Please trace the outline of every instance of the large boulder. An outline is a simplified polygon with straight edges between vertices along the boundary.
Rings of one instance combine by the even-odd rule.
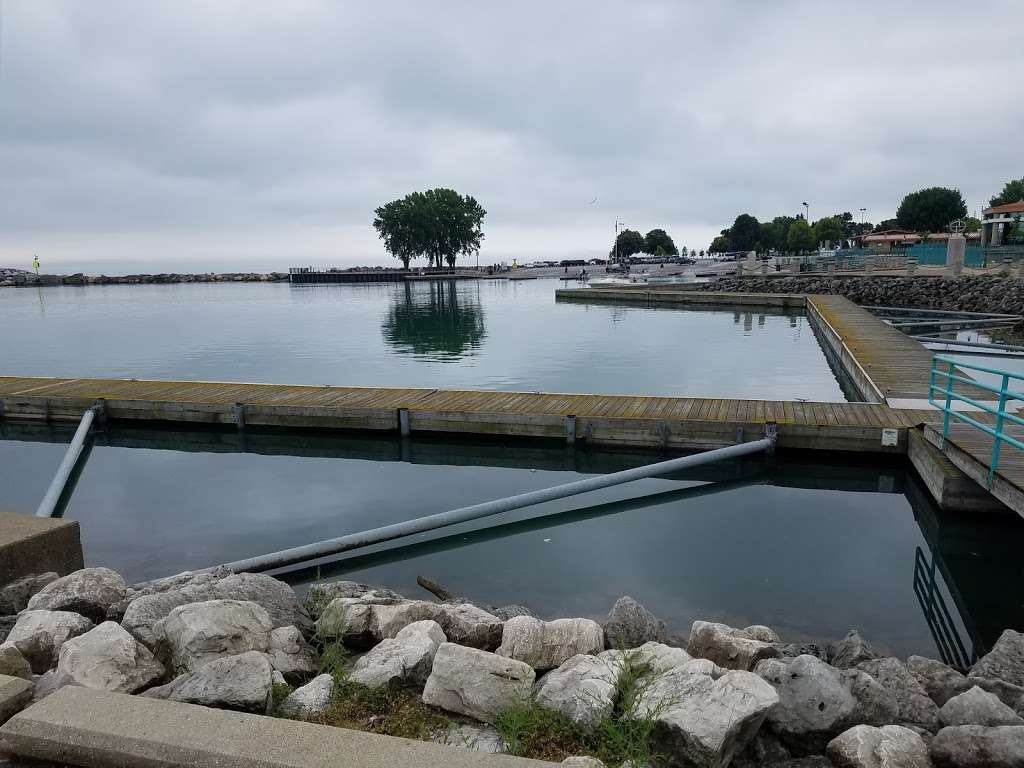
[[[576,655],[542,677],[535,685],[534,696],[542,706],[561,712],[576,724],[588,729],[593,728],[598,722],[611,713],[615,703],[624,666],[621,652],[613,650],[597,655]]]
[[[975,686],[967,691],[949,699],[940,710],[939,715],[943,726],[954,726],[969,725],[992,726],[1013,725],[1024,726],[1024,720],[1012,709],[1004,703],[994,694],[983,690],[979,687]]]
[[[699,621],[694,621],[687,650],[694,657],[705,658],[724,668],[749,671],[762,659],[776,658],[781,654],[773,644],[777,639],[767,642],[757,639],[745,630],[734,628],[724,624]]]
[[[425,620],[435,620],[441,627],[449,641],[462,645],[490,650],[496,648],[501,638],[503,622],[490,613],[469,604],[438,604],[425,601],[399,600],[373,592],[360,597],[333,599],[322,612],[316,623],[318,636],[339,639],[347,646],[357,650],[366,650],[382,640],[395,637],[400,630],[412,623]]]
[[[283,715],[295,718],[314,718],[324,713],[332,704],[334,688],[334,678],[329,674],[321,674],[305,685],[291,692],[282,703],[280,709]]]
[[[661,674],[675,667],[680,666],[693,660],[692,656],[684,649],[651,641],[629,652],[629,657],[633,665],[643,669],[650,674],[655,675]]]
[[[120,605],[123,612],[122,626],[150,648],[155,648],[158,638],[154,630],[155,625],[170,614],[175,608],[193,603],[222,599],[227,600],[241,600],[258,604],[267,612],[273,628],[296,626],[306,637],[312,632],[312,622],[289,585],[264,574],[233,574],[222,568],[210,572],[182,574],[140,586],[125,605]]]
[[[270,632],[268,653],[274,670],[281,673],[286,680],[293,684],[304,681],[315,674],[320,668],[314,651],[297,628],[293,626],[275,628]]]
[[[0,644],[0,676],[15,677],[31,681],[33,678],[33,673],[30,665],[14,644]]]
[[[187,571],[174,575],[131,585],[122,599],[108,608],[107,619],[121,622],[128,607],[135,600],[155,594],[174,592],[190,589],[198,589],[217,581],[233,572],[222,566],[206,571],[193,572]],[[212,598],[208,593],[197,593],[196,599],[185,602],[199,601]],[[165,616],[166,612],[157,618]]]
[[[79,570],[50,582],[29,599],[27,609],[33,611],[42,610],[75,612],[95,622],[104,622],[108,607],[124,598],[128,585],[119,574],[107,568],[98,567]]]
[[[507,745],[494,727],[480,724],[468,723],[452,723],[445,731],[436,735],[433,740],[445,745],[491,754],[507,752]]]
[[[630,596],[622,596],[615,602],[602,625],[605,635],[607,648],[625,650],[636,648],[650,641],[664,643],[667,639],[667,628],[664,622],[659,619],[642,605]]]
[[[165,672],[163,665],[155,659],[150,651],[116,623],[107,621],[79,636],[67,640],[60,649],[59,660],[56,671],[61,685],[71,684],[94,689],[126,693],[133,693],[160,680]]]
[[[857,668],[867,673],[894,696],[898,709],[896,723],[917,726],[933,733],[938,730],[939,718],[938,707],[914,675],[897,658],[887,657],[858,663]]]
[[[756,735],[769,711],[778,704],[779,698],[773,687],[756,675],[745,671],[727,671],[706,660],[697,659],[673,669],[654,679],[643,691],[636,705],[638,716],[654,718],[654,738],[659,748],[669,756],[672,764],[705,768],[724,768]]]
[[[388,589],[367,585],[351,581],[344,580],[332,582],[316,582],[309,587],[304,600],[304,606],[314,619],[318,618],[330,602],[337,598],[362,598],[368,595],[372,595],[398,602],[407,599],[398,593]]]
[[[144,691],[143,696],[197,704],[212,707],[264,714],[269,713],[272,702],[272,686],[273,670],[266,654],[254,650],[239,654],[215,659],[201,666],[194,671],[180,676],[166,685]]]
[[[437,650],[447,639],[438,622],[426,620],[406,625],[394,638],[384,640],[355,662],[349,674],[349,680],[373,688],[381,687],[393,682],[419,687],[424,685],[429,677]]]
[[[827,754],[837,768],[931,768],[928,748],[921,736],[911,729],[896,725],[878,727],[866,725],[856,725],[830,741],[827,747]]]
[[[933,763],[938,768],[1021,768],[1024,764],[1024,726],[1004,726],[990,727],[969,725],[947,727],[940,730],[931,742],[930,752]]]
[[[524,662],[539,671],[553,669],[577,654],[597,654],[604,650],[604,637],[602,627],[593,620],[583,618],[563,619],[547,622],[527,616],[520,616],[509,620],[504,626],[501,644],[496,651],[498,655]]]
[[[249,651],[265,652],[269,649],[271,622],[267,613],[262,607],[253,602],[230,600],[213,600],[176,607],[165,619],[160,620],[155,627],[161,653],[175,673],[194,671],[206,663],[220,657],[236,655]]]
[[[20,614],[16,623],[4,643],[13,645],[29,663],[36,674],[43,674],[56,664],[60,648],[68,639],[82,634],[93,628],[93,622],[78,613],[65,611],[29,610]]]
[[[804,753],[821,751],[832,738],[856,724],[883,725],[894,723],[899,708],[894,697],[868,674],[860,670],[839,670],[810,655],[802,655],[787,663],[779,660],[768,660],[758,663],[756,673],[773,685],[779,695],[780,703],[769,715],[767,721],[772,730],[790,747]]]
[[[427,680],[423,694],[424,703],[490,723],[502,712],[528,701],[535,678],[535,672],[528,664],[491,653],[450,643],[443,643],[437,651],[430,676]]]
[[[951,698],[967,690],[972,687],[965,676],[956,670],[939,661],[919,656],[910,656],[907,661],[907,668],[928,694],[937,706],[941,707]]]
[[[832,665],[840,669],[845,669],[854,667],[860,663],[881,656],[871,645],[864,640],[857,630],[851,630],[846,637],[832,648],[829,661]]]
[[[46,586],[59,578],[58,574],[52,571],[40,574],[30,574],[7,584],[0,589],[0,614],[14,615],[27,608],[29,599]]]
[[[1007,628],[1001,635],[988,654],[979,659],[970,669],[968,677],[1001,681],[1017,687],[1024,687],[1024,634]]]

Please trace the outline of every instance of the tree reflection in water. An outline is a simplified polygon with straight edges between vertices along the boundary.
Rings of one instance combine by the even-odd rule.
[[[414,285],[407,282],[392,303],[382,326],[382,334],[385,341],[394,351],[435,361],[452,362],[476,353],[486,336],[484,314],[479,295],[479,285],[465,284],[461,290],[453,279]]]

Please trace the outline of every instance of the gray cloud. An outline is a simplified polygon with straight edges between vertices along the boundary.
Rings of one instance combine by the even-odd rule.
[[[903,194],[924,185],[957,185],[976,210],[1011,177],[1020,176],[1019,133],[1024,107],[1011,91],[1024,74],[1017,33],[1013,1],[909,3],[519,3],[498,5],[464,2],[345,4],[323,0],[283,3],[5,0],[0,68],[0,262],[22,263],[29,252],[42,252],[52,266],[118,259],[171,266],[176,261],[368,262],[387,259],[369,226],[374,206],[415,188],[448,184],[478,197],[489,211],[483,259],[604,252],[616,216],[641,230],[663,225],[683,244],[702,247],[741,210],[766,218],[811,203],[812,217],[866,206],[870,219],[891,217]]]

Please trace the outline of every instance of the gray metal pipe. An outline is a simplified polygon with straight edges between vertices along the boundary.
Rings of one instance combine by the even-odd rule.
[[[943,344],[949,346],[955,346],[997,350],[1004,352],[1017,353],[1024,353],[1024,346],[993,343],[963,341],[952,339],[944,339],[928,334],[921,334],[910,337],[923,343],[936,344]]]
[[[52,517],[62,496],[73,471],[86,445],[90,430],[96,415],[98,408],[94,405],[84,413],[79,425],[47,490],[35,513],[36,517]]]
[[[411,535],[453,525],[583,493],[689,468],[716,461],[738,457],[773,449],[775,442],[774,431],[768,437],[753,441],[572,482],[549,488],[529,492],[343,536],[285,550],[227,563],[226,567],[236,572],[272,570]]]

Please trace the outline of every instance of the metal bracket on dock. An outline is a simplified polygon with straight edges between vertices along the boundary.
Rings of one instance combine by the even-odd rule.
[[[778,425],[774,422],[765,422],[764,437],[770,441],[770,445],[767,449],[767,453],[773,453],[776,446],[778,434]]]
[[[404,408],[402,408],[397,411],[400,435],[403,437],[409,437],[411,432],[409,410]]]
[[[572,445],[576,442],[576,415],[566,415],[564,421],[566,440],[567,444]]]
[[[92,407],[95,414],[94,421],[94,427],[100,428],[105,427],[108,417],[108,409],[106,400],[103,398],[99,398],[94,403]]]
[[[243,431],[246,426],[246,407],[244,403],[236,403],[233,408],[234,421],[238,430]]]

